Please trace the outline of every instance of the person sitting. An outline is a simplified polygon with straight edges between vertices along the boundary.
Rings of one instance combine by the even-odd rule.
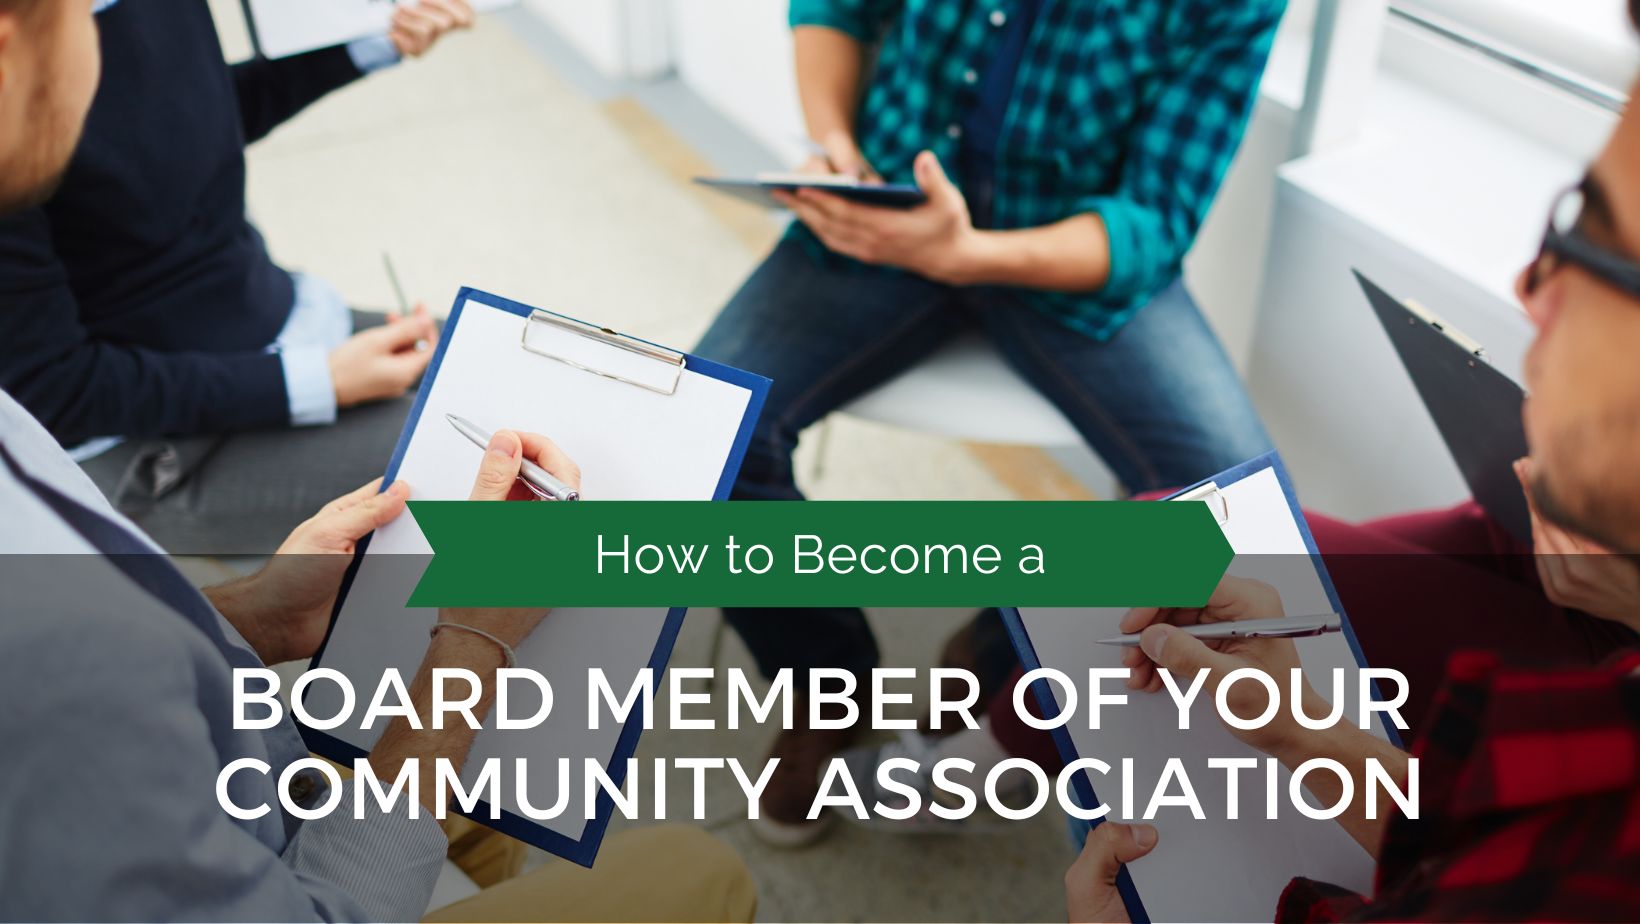
[[[0,585],[7,589],[0,611],[0,777],[0,920],[414,920],[423,916],[451,843],[430,812],[445,801],[431,772],[407,795],[430,810],[416,815],[385,811],[356,819],[344,811],[306,822],[287,809],[274,780],[308,752],[288,712],[265,730],[235,727],[233,670],[310,657],[321,641],[357,541],[403,512],[409,488],[370,483],[326,505],[293,532],[275,558],[253,576],[197,591],[161,550],[112,507],[44,427],[0,389]],[[550,866],[496,885],[439,913],[465,920],[752,920],[756,894],[743,864],[729,848],[697,828],[662,826],[625,832],[606,841],[597,871]],[[0,0],[0,215],[40,202],[63,175],[96,88],[99,66],[96,26],[86,0]],[[408,695],[422,717],[433,709],[432,670],[470,670],[492,699],[506,644],[517,645],[548,615],[540,610],[445,610],[439,620],[481,630],[435,632]],[[568,482],[579,483],[577,467],[544,437],[501,431],[484,454],[471,496],[478,501],[508,498],[526,455]],[[372,750],[372,767],[388,780],[407,759],[466,761],[475,731],[462,722],[416,731],[399,715]],[[238,803],[282,806],[257,817],[230,816],[218,803],[214,784],[222,768],[243,756],[267,762],[271,775],[240,774],[231,784]],[[287,795],[309,809],[327,794],[310,770],[292,778]]]
[[[1630,920],[1640,916],[1640,893],[1632,887],[1640,864],[1640,778],[1635,755],[1640,752],[1640,652],[1629,649],[1592,668],[1512,666],[1495,650],[1455,653],[1413,753],[1420,755],[1422,803],[1416,821],[1385,804],[1373,815],[1356,799],[1338,821],[1379,863],[1371,896],[1303,879],[1293,881],[1271,913],[1282,921],[1574,919]],[[1600,563],[1578,567],[1615,573],[1640,567],[1640,397],[1640,368],[1631,359],[1640,348],[1640,115],[1629,109],[1586,177],[1556,205],[1538,257],[1521,275],[1518,289],[1537,333],[1525,365],[1531,397],[1525,420],[1532,462],[1520,470],[1539,524],[1539,559],[1550,594],[1567,593],[1556,574],[1572,560],[1542,556],[1600,555]],[[1131,613],[1123,628],[1142,631],[1141,648],[1131,656],[1136,687],[1149,690],[1158,667],[1186,677],[1208,671],[1203,696],[1213,696],[1230,671],[1251,667],[1285,679],[1298,656],[1291,640],[1240,640],[1208,645],[1178,630],[1177,624],[1216,619],[1281,617],[1281,602],[1271,589],[1228,578],[1206,611],[1142,610]],[[1094,828],[1065,883],[1072,921],[1128,920],[1114,880],[1120,867],[1165,849],[1152,826],[1105,822]],[[1352,725],[1317,731],[1300,727],[1287,703],[1267,728],[1230,732],[1290,768],[1313,757],[1333,758],[1354,773],[1355,792],[1368,793],[1364,757],[1375,757],[1405,780],[1406,754]],[[1264,711],[1260,684],[1240,684],[1228,700],[1242,718]],[[1313,792],[1327,806],[1338,802],[1340,781],[1329,774],[1312,774]],[[1627,603],[1596,615],[1632,623],[1640,615]],[[1458,620],[1484,639],[1479,619]],[[1640,2],[1630,1],[1630,14],[1640,26]]]
[[[962,330],[977,330],[1069,419],[1130,491],[1191,482],[1266,451],[1271,444],[1231,363],[1181,280],[1180,267],[1241,139],[1284,4],[1283,0],[1018,2],[985,10],[960,0],[795,0],[791,5],[798,83],[808,130],[823,150],[803,168],[811,172],[917,183],[928,201],[908,210],[871,207],[813,190],[782,198],[799,219],[718,316],[694,352],[769,376],[774,382],[732,495],[744,499],[800,499],[790,459],[801,431],[851,399],[903,373]],[[859,609],[781,611],[726,610],[764,674],[822,666],[865,671],[878,661],[874,637]],[[848,743],[849,735],[797,727],[781,735],[772,752],[782,760],[765,794],[759,831],[779,843],[807,843],[824,829],[806,820],[821,761]]]
[[[1640,645],[1640,572],[1625,558],[1542,515],[1531,491],[1533,459],[1519,459],[1515,467],[1532,510],[1533,542],[1528,546],[1516,540],[1472,500],[1444,509],[1390,516],[1354,525],[1307,511],[1312,531],[1369,664],[1395,667],[1412,681],[1405,713],[1415,732],[1423,729],[1449,655],[1465,648],[1491,650],[1516,659],[1529,657],[1542,666],[1593,667],[1617,652]]]
[[[190,554],[267,554],[300,521],[327,500],[383,471],[407,411],[403,396],[427,366],[438,330],[424,308],[404,318],[355,313],[323,279],[279,268],[246,215],[244,149],[326,94],[404,57],[423,54],[449,31],[472,23],[469,0],[427,0],[396,6],[390,34],[282,59],[225,64],[207,0],[96,0],[104,75],[71,166],[47,202],[0,220],[0,306],[8,336],[0,340],[0,384],[68,447],[105,494],[171,552]]]

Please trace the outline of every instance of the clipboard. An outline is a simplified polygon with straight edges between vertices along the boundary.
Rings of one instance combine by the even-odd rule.
[[[1116,882],[1132,920],[1269,920],[1281,891],[1293,876],[1308,876],[1370,893],[1375,863],[1336,822],[1304,819],[1286,799],[1288,772],[1280,770],[1280,818],[1272,823],[1262,818],[1263,799],[1246,795],[1264,785],[1263,768],[1241,772],[1239,806],[1261,817],[1225,821],[1222,771],[1206,770],[1206,757],[1264,756],[1235,740],[1222,726],[1205,695],[1195,701],[1188,732],[1178,730],[1176,709],[1170,695],[1128,692],[1128,705],[1104,710],[1102,729],[1090,732],[1084,719],[1051,731],[1060,754],[1067,763],[1081,756],[1098,756],[1116,768],[1120,758],[1135,757],[1135,811],[1141,813],[1157,778],[1162,756],[1182,757],[1207,819],[1197,822],[1182,808],[1163,808],[1152,822],[1160,832],[1160,847],[1137,865],[1120,871]],[[1331,611],[1343,615],[1343,633],[1294,640],[1311,681],[1324,696],[1331,690],[1330,668],[1366,666],[1364,656],[1300,509],[1291,481],[1278,455],[1272,452],[1176,493],[1167,501],[1206,501],[1237,552],[1228,573],[1263,579],[1278,589],[1288,614]],[[1112,635],[1124,609],[1013,609],[1001,613],[1026,672],[1047,666],[1081,678],[1089,667],[1119,667],[1122,649],[1095,644],[1092,639]],[[1101,804],[1090,773],[1079,773],[1072,780],[1078,800],[1086,807]],[[1060,712],[1055,686],[1041,679],[1031,689],[1047,715]],[[1375,717],[1375,733],[1399,746],[1399,734]],[[1345,721],[1354,714],[1355,682],[1347,683]],[[1111,818],[1120,813],[1119,801],[1111,801]],[[1179,880],[1194,883],[1190,890],[1175,888]]]
[[[396,0],[240,0],[253,49],[258,57],[278,59],[388,33]],[[516,5],[520,0],[470,0],[475,11],[482,13]]]
[[[446,422],[444,413],[463,413],[486,429],[514,428],[544,432],[583,467],[583,504],[605,499],[726,500],[771,383],[767,379],[576,319],[466,287],[459,293],[386,472],[384,484],[401,477],[411,485],[413,499],[465,499],[484,452]],[[623,693],[644,667],[662,673],[684,619],[685,609],[570,609],[556,609],[518,650],[518,665],[543,671],[553,688],[554,706],[544,724],[529,730],[496,731],[494,714],[478,734],[462,778],[469,787],[486,757],[502,757],[499,820],[489,818],[492,805],[482,800],[466,817],[584,866],[591,866],[614,809],[610,793],[600,791],[592,818],[584,811],[585,759],[595,758],[617,787],[624,785],[626,762],[635,752],[643,722],[636,716],[622,727],[587,728],[587,668],[603,667],[612,689]],[[362,541],[342,586],[327,635],[311,665],[346,673],[360,697],[352,721],[330,731],[304,726],[301,731],[311,751],[344,764],[367,755],[387,722],[360,729],[361,712],[387,668],[398,668],[406,684],[421,661],[437,611],[404,606],[432,551],[409,513]],[[571,798],[557,820],[528,819],[514,800],[514,758],[529,758],[529,804],[541,808],[556,804],[559,785],[567,785]],[[342,704],[336,684],[314,684],[302,700],[318,716],[336,715]],[[526,683],[514,714],[531,716],[541,699]],[[571,759],[569,774],[558,775],[558,758]]]
[[[1394,297],[1356,270],[1355,276],[1439,432],[1472,496],[1490,517],[1527,548],[1533,543],[1529,506],[1512,464],[1529,453],[1521,411],[1526,396],[1523,388],[1490,363],[1482,346],[1420,306]]]
[[[873,206],[900,209],[907,209],[926,203],[926,194],[914,184],[867,183],[845,178],[792,173],[764,173],[751,178],[709,177],[695,177],[695,183],[772,210],[785,209],[770,194],[775,191],[792,193],[805,188],[829,193],[853,202]]]

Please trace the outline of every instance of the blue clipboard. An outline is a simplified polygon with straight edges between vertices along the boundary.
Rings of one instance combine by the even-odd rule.
[[[727,501],[772,382],[767,378],[566,317],[466,286],[457,294],[440,339],[384,475],[383,485],[390,485],[397,476],[432,389],[447,350],[458,331],[464,307],[470,300],[519,316],[526,324],[543,314],[591,331],[681,357],[680,374],[682,369],[747,389],[751,394],[712,499]],[[501,810],[499,819],[490,819],[490,804],[480,800],[474,812],[456,811],[476,822],[585,867],[591,868],[613,812],[613,797],[601,789],[593,818],[589,819],[580,839],[572,838],[515,813]],[[307,748],[324,758],[347,764],[369,754],[364,748],[297,722]],[[658,677],[665,669],[688,609],[670,608],[648,665]],[[625,784],[626,761],[634,755],[642,729],[642,722],[630,721],[623,727],[608,769],[611,781],[619,788]],[[372,536],[361,541],[343,580],[325,637],[310,665],[319,667]]]
[[[1342,618],[1343,633],[1358,665],[1366,666],[1364,655],[1303,514],[1289,475],[1278,454],[1273,451],[1179,491],[1163,500],[1170,500],[1211,484],[1228,486],[1267,469],[1273,469],[1329,601]],[[1043,666],[1017,608],[1003,608],[1001,613],[1009,635],[1026,672],[1039,669]],[[1125,865],[1117,876],[1118,889],[1134,924],[1149,924],[1151,919]],[[1053,685],[1045,678],[1032,683],[1032,693],[1046,714],[1057,714],[1060,709]],[[1067,764],[1079,757],[1067,726],[1062,725],[1050,731],[1060,755]],[[1096,795],[1087,773],[1077,773],[1073,779],[1076,796],[1083,806],[1098,806],[1102,801]],[[1390,741],[1398,747],[1402,744],[1397,729],[1391,724],[1384,724]],[[1095,827],[1106,819],[1102,818],[1088,823]]]

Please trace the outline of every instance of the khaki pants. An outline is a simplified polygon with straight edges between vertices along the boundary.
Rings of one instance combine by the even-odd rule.
[[[458,867],[480,888],[487,888],[513,878],[521,872],[527,849],[524,843],[495,831],[459,815],[450,815],[445,822],[445,830],[449,843],[446,857]]]
[[[478,921],[689,922],[750,922],[756,910],[756,891],[747,868],[734,851],[704,830],[680,825],[660,825],[626,831],[606,839],[592,870],[557,860],[527,874],[515,875],[523,858],[523,844],[460,818],[450,822],[451,859],[485,889],[480,894],[432,912],[425,920],[432,922]]]

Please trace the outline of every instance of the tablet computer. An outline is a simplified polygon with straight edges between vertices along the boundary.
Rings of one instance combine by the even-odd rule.
[[[710,177],[696,177],[696,183],[771,209],[784,208],[770,194],[775,191],[794,192],[805,187],[834,194],[851,201],[873,206],[906,209],[926,202],[926,195],[915,185],[860,181],[849,177],[791,173],[763,173],[750,178]]]

